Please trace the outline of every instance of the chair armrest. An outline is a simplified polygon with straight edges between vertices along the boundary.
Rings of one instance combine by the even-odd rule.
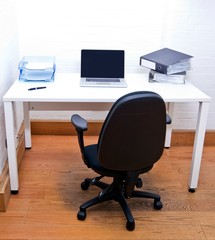
[[[75,115],[72,115],[71,120],[72,123],[78,132],[82,131],[81,132],[88,130],[87,121],[78,115],[77,114],[73,114]]]
[[[171,124],[172,120],[170,116],[167,114],[166,115],[166,124]]]
[[[87,121],[78,115],[77,114],[73,114],[71,118],[71,122],[75,128],[77,132],[79,146],[82,154],[82,158],[86,165],[87,165],[87,163],[85,157],[85,153],[84,140],[83,136],[84,130],[85,132],[88,128],[87,125]]]

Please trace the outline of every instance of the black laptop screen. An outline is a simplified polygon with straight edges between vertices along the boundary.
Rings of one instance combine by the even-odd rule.
[[[84,49],[82,50],[81,51],[81,77],[88,78],[90,77],[95,78],[124,78],[124,50],[94,50]]]

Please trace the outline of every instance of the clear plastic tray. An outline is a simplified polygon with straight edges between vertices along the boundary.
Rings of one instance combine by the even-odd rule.
[[[41,56],[25,56],[20,62],[18,67],[20,72],[19,76],[19,80],[24,81],[54,81],[55,69],[56,69],[55,62],[55,57]]]

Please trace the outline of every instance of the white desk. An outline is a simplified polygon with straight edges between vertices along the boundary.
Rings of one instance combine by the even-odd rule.
[[[143,74],[127,74],[126,79],[128,86],[127,88],[84,88],[79,87],[79,74],[56,74],[54,83],[28,83],[17,81],[10,88],[3,98],[4,104],[6,128],[9,168],[11,187],[12,193],[18,193],[19,186],[15,135],[16,135],[14,123],[15,123],[13,107],[15,102],[23,102],[25,133],[25,142],[26,148],[31,148],[31,133],[29,111],[46,110],[58,110],[62,111],[69,110],[89,110],[94,111],[105,110],[109,110],[113,103],[120,97],[128,92],[144,90],[153,91],[161,95],[167,104],[167,112],[173,119],[174,103],[183,102],[187,103],[191,102],[195,102],[199,103],[198,113],[195,138],[191,166],[190,171],[189,188],[194,191],[197,187],[201,162],[205,134],[210,97],[205,94],[188,82],[184,85],[148,83],[148,76]],[[165,146],[169,148],[171,139],[171,125],[167,125],[167,130]],[[47,89],[28,91],[28,87],[47,86]]]

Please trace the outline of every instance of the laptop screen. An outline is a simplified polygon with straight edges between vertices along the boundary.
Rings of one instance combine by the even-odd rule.
[[[84,78],[124,78],[124,50],[96,50],[82,49],[81,52],[81,77]]]

